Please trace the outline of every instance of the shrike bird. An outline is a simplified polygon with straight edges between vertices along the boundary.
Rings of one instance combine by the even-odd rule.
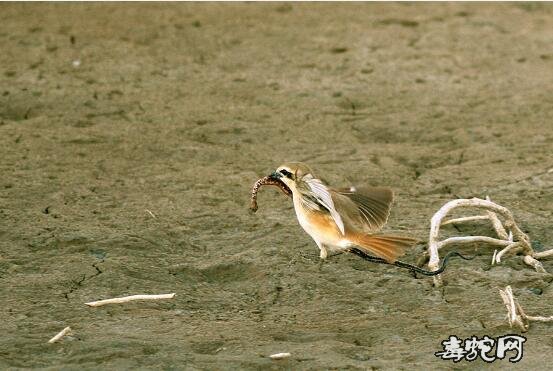
[[[416,243],[415,239],[404,237],[376,234],[384,225],[388,218],[393,198],[393,192],[390,188],[365,186],[345,188],[331,188],[318,179],[307,165],[297,162],[290,162],[282,165],[268,177],[274,180],[282,182],[292,194],[295,211],[299,222],[303,229],[313,238],[320,250],[320,259],[326,259],[329,253],[339,253],[354,250],[383,259],[388,263],[395,263],[398,257],[404,254],[405,250]]]

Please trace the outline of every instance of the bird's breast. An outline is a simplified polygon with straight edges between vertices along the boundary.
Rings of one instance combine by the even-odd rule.
[[[307,209],[303,206],[299,197],[294,197],[294,206],[298,220],[303,229],[314,239],[324,244],[338,246],[344,244],[344,237],[330,214],[326,212],[317,210],[311,210]]]

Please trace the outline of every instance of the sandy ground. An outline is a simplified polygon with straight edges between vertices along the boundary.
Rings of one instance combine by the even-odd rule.
[[[451,260],[442,289],[432,288],[432,280],[392,267],[372,265],[352,255],[335,256],[319,270],[318,248],[297,224],[290,200],[272,188],[260,190],[260,210],[253,216],[247,211],[251,184],[286,160],[305,161],[332,185],[370,184],[392,186],[397,198],[386,231],[427,239],[430,215],[452,197],[488,196],[511,209],[537,249],[552,248],[553,169],[553,6],[542,4],[1,4],[0,18],[0,368],[89,369],[501,369],[541,369],[553,363],[553,326],[532,323],[522,363],[454,363],[434,357],[446,337],[495,336],[511,333],[497,289],[509,284],[529,314],[553,314],[553,275],[536,273],[514,256],[490,268],[492,250],[485,246],[460,248],[466,253],[479,255],[472,261]],[[92,308],[82,305],[87,301],[130,294],[177,292],[174,300]],[[75,333],[54,346],[45,342],[68,324]],[[485,224],[460,228],[461,233],[492,233]],[[422,243],[402,259],[414,263],[424,247]],[[279,352],[293,353],[288,360],[272,361],[266,355]],[[552,259],[543,264],[553,273]]]

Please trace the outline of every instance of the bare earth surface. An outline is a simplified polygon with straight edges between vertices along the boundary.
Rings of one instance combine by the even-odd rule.
[[[352,255],[333,256],[320,270],[317,246],[298,226],[290,200],[274,188],[261,188],[257,215],[248,212],[250,186],[285,161],[305,161],[330,185],[386,185],[396,189],[396,201],[386,231],[427,239],[430,216],[445,202],[456,197],[489,197],[511,210],[538,250],[553,247],[553,127],[553,5],[542,4],[0,4],[0,11],[0,368],[93,369],[472,369],[477,368],[538,370],[553,365],[553,324],[531,324],[522,362],[514,365],[503,359],[492,364],[444,361],[433,356],[447,337],[496,336],[510,333],[498,289],[510,285],[529,314],[553,315],[553,275],[536,273],[516,256],[490,268],[492,249],[486,246],[463,246],[460,251],[479,256],[471,261],[451,260],[441,289],[432,288],[432,278],[416,277],[398,268],[367,263]],[[124,295],[178,293],[172,300],[88,308],[83,302]],[[73,327],[73,335],[52,346],[45,342],[65,326]],[[492,233],[482,222],[447,233]],[[402,259],[414,263],[424,248],[423,242]],[[273,361],[266,356],[280,352],[293,353],[287,360]],[[553,273],[553,259],[543,261],[545,269]]]

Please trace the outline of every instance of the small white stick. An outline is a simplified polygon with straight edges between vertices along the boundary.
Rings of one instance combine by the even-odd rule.
[[[269,356],[269,358],[276,360],[287,358],[291,356],[291,353],[277,353]]]
[[[504,292],[502,289],[499,289],[499,292],[503,302],[506,307],[507,311],[507,318],[510,326],[512,327],[512,316],[511,314],[512,312],[510,304],[510,299],[507,294],[505,290]]]
[[[444,246],[449,244],[470,243],[474,243],[481,242],[503,247],[510,245],[511,243],[507,241],[485,236],[462,236],[458,237],[451,237],[444,240],[438,243],[438,248],[442,248]]]
[[[104,306],[102,305],[117,303],[117,304],[122,303],[128,302],[136,300],[149,300],[168,299],[172,299],[175,295],[175,293],[169,293],[171,294],[149,295],[135,295],[124,297],[108,299],[97,301],[85,303],[87,305],[93,307]]]
[[[481,215],[477,216],[474,216],[462,217],[448,220],[441,223],[442,226],[450,224],[456,224],[470,221],[481,220],[489,220],[490,218],[489,216],[485,215]]]
[[[491,265],[495,265],[497,252],[497,248],[496,250],[495,248],[494,253],[492,257]]]
[[[526,318],[530,321],[546,322],[550,322],[553,321],[553,316],[546,317],[538,316],[526,316]]]
[[[546,317],[540,316],[530,316],[525,313],[522,307],[518,302],[514,296],[511,287],[507,286],[504,290],[499,290],[500,294],[505,305],[507,309],[509,325],[512,327],[513,324],[517,324],[521,328],[522,332],[526,332],[528,330],[530,321],[549,322],[553,322],[553,316]]]
[[[154,218],[155,220],[156,217],[150,210],[146,209],[144,210],[152,216],[152,218]]]
[[[523,319],[522,315],[517,314],[517,307],[522,312],[520,305],[516,305],[519,303],[516,303],[510,286],[507,286],[504,291],[500,289],[499,291],[503,301],[507,309],[508,315],[508,321],[511,328],[513,324],[518,325],[522,332],[526,332],[529,326],[528,323],[524,323],[524,319]]]
[[[516,318],[516,310],[514,300],[514,296],[512,290],[513,289],[509,286],[507,286],[505,291],[509,300],[509,311],[511,315],[511,322],[515,322]]]
[[[520,246],[519,242],[516,242],[504,241],[509,244],[503,249],[497,253],[496,260],[496,261],[499,265],[504,254],[511,250],[512,250],[516,247],[520,247]]]
[[[72,329],[68,326],[67,326],[47,342],[51,344],[56,342],[59,340],[64,336],[68,334],[71,330]]]
[[[536,271],[542,273],[546,273],[546,271],[541,263],[530,255],[525,255],[523,259],[524,263],[528,265],[533,267]]]
[[[488,211],[489,218],[499,238],[504,239],[508,239],[508,234],[503,226],[501,222],[495,213]]]
[[[551,250],[548,250],[540,252],[535,252],[533,255],[533,257],[538,259],[550,256],[553,256],[553,249],[549,249]]]
[[[491,211],[487,211],[486,213],[490,220],[499,238],[503,239],[507,239],[508,235],[500,220],[495,213]],[[491,202],[490,196],[486,195],[486,200]]]

